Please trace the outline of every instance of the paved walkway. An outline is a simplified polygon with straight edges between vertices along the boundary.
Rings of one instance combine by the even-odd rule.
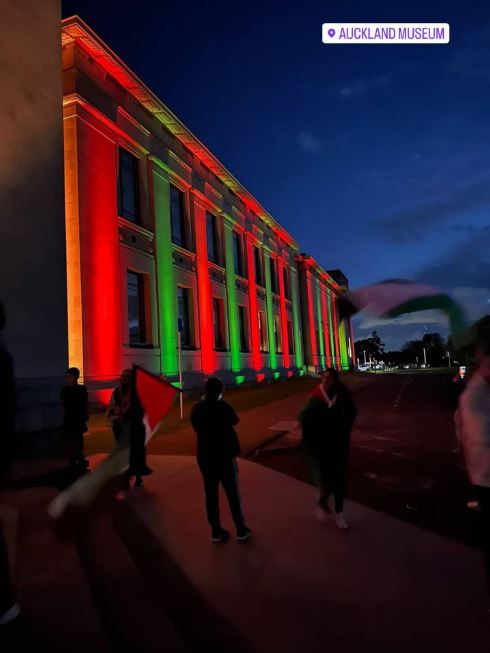
[[[0,652],[40,651],[80,653],[113,651],[247,653],[404,652],[431,653],[435,651],[483,653],[489,651],[490,635],[481,557],[478,552],[349,501],[346,511],[352,527],[348,534],[338,531],[332,522],[318,523],[314,516],[315,490],[310,486],[246,460],[239,462],[244,509],[255,538],[244,545],[232,540],[223,545],[211,545],[203,508],[202,482],[192,456],[151,456],[149,462],[155,473],[147,479],[145,491],[114,503],[108,513],[102,513],[73,542],[56,540],[44,509],[54,490],[43,488],[4,493],[2,501],[18,511],[18,521],[11,517],[9,536],[17,554],[16,574],[19,598],[31,625],[30,649],[12,634],[0,644]],[[231,527],[228,511],[223,509],[223,525]]]

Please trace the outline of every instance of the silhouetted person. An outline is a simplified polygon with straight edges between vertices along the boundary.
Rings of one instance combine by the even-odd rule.
[[[132,373],[131,369],[126,369],[122,372],[118,386],[113,391],[110,400],[106,415],[108,422],[112,428],[116,442],[118,441],[124,429],[128,419],[128,414],[131,404],[131,385]]]
[[[5,474],[9,467],[12,450],[12,443],[15,425],[15,385],[12,359],[4,345],[0,339],[0,478]],[[0,626],[6,625],[17,618],[21,612],[15,600],[11,582],[6,544],[3,529],[3,525],[0,520]],[[0,303],[0,333],[4,330],[6,319],[3,304]]]
[[[480,510],[481,530],[483,548],[486,560],[486,567],[489,591],[490,591],[490,314],[479,321],[476,326],[476,340],[477,344],[476,357],[478,367],[474,372],[460,398],[457,416],[457,424],[464,450],[466,464],[468,472]]]
[[[79,383],[80,372],[78,368],[72,367],[67,370],[66,375],[66,382],[61,391],[60,397],[63,407],[64,412],[63,421],[63,435],[66,452],[71,466],[79,466],[86,469],[88,462],[85,458],[84,453],[84,433],[88,430],[87,426],[88,416],[88,396],[86,387]]]
[[[246,526],[242,510],[238,482],[238,470],[236,458],[240,453],[240,446],[234,427],[240,420],[231,406],[222,399],[223,385],[218,378],[209,378],[205,384],[205,396],[192,408],[191,421],[197,436],[197,460],[204,482],[207,517],[212,530],[212,541],[216,543],[225,542],[231,534],[221,526],[219,503],[219,484],[223,486],[236,528],[237,541],[246,541],[252,536],[251,530]]]
[[[317,513],[319,518],[323,519],[325,513],[331,510],[334,514],[337,526],[344,531],[348,528],[343,512],[345,487],[345,479],[351,432],[357,411],[350,393],[340,381],[338,371],[329,367],[322,376],[320,385],[314,389],[308,402],[298,417],[302,429],[303,443],[309,455],[320,490]]]

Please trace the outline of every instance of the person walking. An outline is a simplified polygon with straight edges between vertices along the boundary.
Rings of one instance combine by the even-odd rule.
[[[320,384],[314,389],[306,405],[298,417],[302,430],[303,444],[308,454],[320,492],[317,509],[318,519],[324,519],[325,513],[332,512],[338,527],[342,530],[347,530],[348,526],[344,514],[345,479],[351,432],[357,411],[350,393],[340,380],[338,371],[333,368],[327,368],[322,375]]]
[[[9,468],[12,451],[12,442],[15,425],[15,387],[13,361],[5,346],[0,340],[0,478],[5,475]],[[20,609],[15,600],[10,573],[6,542],[2,523],[0,518],[0,626],[4,626],[16,620],[20,614]],[[0,303],[0,334],[4,329],[6,322],[5,310],[2,303]]]
[[[215,543],[222,543],[229,539],[230,533],[222,527],[220,519],[219,496],[219,485],[221,484],[226,494],[230,509],[236,528],[236,538],[240,543],[251,539],[252,531],[246,525],[242,510],[238,481],[238,470],[236,458],[241,452],[238,438],[234,427],[240,420],[230,404],[222,399],[223,385],[218,378],[209,378],[205,384],[205,393],[201,401],[195,404],[191,413],[191,423],[197,435],[197,462],[203,477],[207,518],[212,531],[211,540]]]
[[[477,366],[460,397],[458,410],[456,418],[464,453],[468,474],[474,490],[475,497],[478,502],[482,544],[485,557],[488,588],[490,593],[490,315],[481,319],[475,326],[476,338],[476,358]]]

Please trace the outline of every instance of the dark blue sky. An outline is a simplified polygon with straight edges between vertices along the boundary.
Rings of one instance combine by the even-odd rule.
[[[174,111],[297,240],[325,268],[342,267],[352,287],[392,277],[420,278],[453,292],[473,318],[490,311],[490,3],[482,0],[351,1],[347,0],[313,1],[271,0],[178,2],[146,0],[140,2],[65,0],[64,15],[79,14],[164,102]],[[322,22],[377,22],[449,22],[452,28],[450,45],[373,45],[327,46],[320,43]],[[409,338],[421,337],[424,326],[443,331],[433,315],[398,320],[397,324],[377,327],[388,347],[397,346]],[[357,324],[356,335],[363,338],[373,327],[373,323]]]

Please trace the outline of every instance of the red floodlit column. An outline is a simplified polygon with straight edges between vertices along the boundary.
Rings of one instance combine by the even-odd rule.
[[[122,300],[118,229],[117,188],[117,146],[107,135],[84,120],[77,119],[78,154],[77,158],[80,262],[67,261],[68,275],[73,264],[80,264],[81,304],[81,313],[83,340],[83,374],[85,380],[104,380],[118,378],[123,365]],[[69,231],[73,232],[73,224]]]
[[[328,319],[327,301],[326,296],[326,291],[324,287],[320,291],[321,301],[321,307],[324,330],[322,336],[325,342],[325,351],[327,366],[331,368],[332,362],[332,355],[330,341],[330,336],[329,331],[331,327],[330,323]]]
[[[278,258],[279,293],[280,299],[281,329],[282,333],[283,364],[285,368],[290,368],[290,361],[288,337],[287,320],[286,303],[284,283],[284,275],[283,270],[285,267],[285,262]]]
[[[313,301],[313,284],[311,271],[307,268],[305,272],[306,280],[306,287],[308,307],[308,321],[310,337],[311,347],[312,365],[316,366],[317,362],[317,348],[315,324],[315,317]]]
[[[209,277],[207,243],[206,224],[206,207],[201,203],[196,195],[192,193],[195,230],[196,254],[197,283],[199,310],[199,326],[202,370],[203,374],[211,374],[216,370],[214,346],[212,307],[211,286]]]
[[[258,312],[256,288],[255,269],[253,247],[253,241],[245,235],[245,241],[247,261],[248,277],[249,307],[250,315],[251,335],[252,357],[253,367],[256,371],[261,370],[263,366],[262,357],[260,350],[260,340],[258,320]]]
[[[339,341],[339,333],[338,328],[339,328],[337,315],[338,313],[337,301],[337,297],[335,293],[332,293],[332,306],[333,326],[334,332],[335,354],[336,366],[338,370],[341,366],[340,344]]]

